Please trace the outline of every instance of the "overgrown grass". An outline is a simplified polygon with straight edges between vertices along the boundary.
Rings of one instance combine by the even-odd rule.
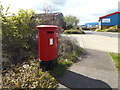
[[[119,72],[120,72],[120,53],[110,53],[110,55],[112,58],[115,64],[115,65]]]

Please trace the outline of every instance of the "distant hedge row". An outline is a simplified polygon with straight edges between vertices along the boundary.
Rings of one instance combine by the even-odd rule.
[[[71,30],[66,30],[62,33],[67,34],[85,34],[85,32],[81,30],[77,30],[69,29]]]
[[[106,29],[100,30],[102,29],[100,29],[94,31],[103,32],[120,32],[120,25],[117,25],[110,27]]]
[[[120,26],[116,25],[117,26],[113,26],[107,29],[105,29],[105,31],[110,32],[119,32],[120,30],[120,28],[117,27],[120,27]]]

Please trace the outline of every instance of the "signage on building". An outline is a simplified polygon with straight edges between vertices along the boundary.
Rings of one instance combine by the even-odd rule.
[[[110,18],[106,18],[108,19],[102,19],[102,22],[106,23],[110,23]]]

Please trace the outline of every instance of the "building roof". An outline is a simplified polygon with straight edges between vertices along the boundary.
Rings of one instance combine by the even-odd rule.
[[[116,12],[109,14],[98,18],[101,19],[105,17],[110,16],[116,14],[120,14],[120,12]]]
[[[50,15],[56,15],[63,14],[61,12],[58,12],[54,13],[45,13],[35,14],[38,15],[47,15],[45,14]]]
[[[87,24],[100,24],[97,22],[92,22],[90,23],[84,23]]]

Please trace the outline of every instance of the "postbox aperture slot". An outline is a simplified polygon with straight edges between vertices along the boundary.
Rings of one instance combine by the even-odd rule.
[[[47,31],[47,33],[51,33],[51,34],[55,32],[53,31]]]

